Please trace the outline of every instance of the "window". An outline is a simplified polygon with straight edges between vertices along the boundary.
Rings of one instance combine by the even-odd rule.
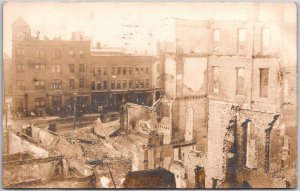
[[[149,68],[147,66],[146,68],[145,71],[146,69],[146,74],[149,74]]]
[[[185,136],[185,140],[187,141],[191,141],[193,138],[193,129],[194,125],[193,127],[194,123],[193,125],[194,115],[193,108],[188,108],[186,111],[186,122],[185,126],[186,124],[185,130],[186,128]]]
[[[61,90],[62,88],[62,84],[61,80],[55,79],[57,80],[51,80],[51,90]]]
[[[74,50],[69,50],[69,56],[73,58],[75,57],[75,55]]]
[[[144,68],[141,68],[140,71],[141,71],[140,73],[142,76],[144,72]]]
[[[84,51],[83,50],[79,50],[79,56],[80,58],[84,58]]]
[[[129,67],[128,70],[128,74],[131,75],[132,75],[132,67]]]
[[[118,67],[117,70],[117,75],[121,75],[121,67]]]
[[[104,68],[103,75],[107,75],[107,69],[109,68],[105,67]]]
[[[127,87],[127,80],[123,80],[123,89],[126,89]]]
[[[269,73],[269,69],[267,68],[261,68],[259,69],[260,71],[260,89],[259,96],[262,97],[267,98],[268,96],[268,83]]]
[[[107,81],[104,81],[103,84],[103,89],[107,89]]]
[[[99,82],[97,84],[97,90],[101,90],[102,88],[102,84],[103,83]]]
[[[35,106],[38,107],[45,107],[46,103],[46,99],[41,97],[37,98],[35,100]]]
[[[70,90],[74,90],[75,88],[75,80],[73,79],[69,79],[69,88]]]
[[[213,46],[214,50],[218,50],[220,41],[220,30],[219,29],[215,29],[213,32]]]
[[[69,71],[70,73],[74,73],[75,71],[75,64],[69,64]]]
[[[91,73],[94,77],[95,75],[95,67],[91,67]]]
[[[127,68],[125,67],[123,67],[123,75],[127,75]]]
[[[21,48],[17,48],[16,51],[16,57],[19,58],[26,56],[25,55],[25,50]]]
[[[246,33],[246,29],[239,29],[238,32],[238,51],[242,51],[245,50],[245,45]]]
[[[44,58],[45,56],[45,50],[41,49],[37,49],[35,52],[35,57],[38,58]]]
[[[35,89],[39,90],[43,90],[46,89],[46,85],[45,80],[36,80],[34,83]]]
[[[147,79],[146,80],[145,87],[148,88],[149,86],[149,81],[151,80]]]
[[[23,80],[17,80],[16,83],[18,91],[19,90],[25,90],[25,81]]]
[[[84,79],[80,79],[79,82],[79,88],[84,88],[85,87],[84,83]]]
[[[219,93],[220,84],[219,77],[219,67],[215,66],[213,67],[212,68],[212,80],[213,78],[212,91],[214,93]]]
[[[238,95],[243,95],[244,93],[244,84],[245,72],[245,68],[236,68],[236,93]]]
[[[116,69],[117,68],[113,67],[111,69],[111,75],[115,75],[115,71]]]
[[[95,90],[95,81],[91,81],[91,87],[90,85],[91,90]]]
[[[97,67],[97,75],[101,75],[101,67]]]
[[[136,75],[140,74],[139,73],[139,68],[137,66],[136,71]]]
[[[115,81],[113,79],[111,82],[111,89],[115,89]]]
[[[144,80],[140,80],[140,88],[144,88]]]
[[[268,50],[268,49],[270,45],[270,32],[269,28],[263,28],[262,31],[262,51],[264,51]]]
[[[60,59],[62,56],[61,50],[57,49],[54,51],[54,58],[56,59]]]
[[[139,88],[139,80],[136,80],[135,87],[135,88]]]
[[[79,72],[82,72],[80,73],[84,72],[84,64],[79,64]]]
[[[121,81],[119,80],[117,80],[117,89],[121,89]]]
[[[250,120],[247,125],[247,145],[246,162],[246,166],[249,168],[255,168],[257,164],[256,155],[256,133],[255,126]]]
[[[40,70],[45,69],[46,65],[45,67],[45,64],[37,63],[39,64],[35,64],[35,68],[36,70]]]
[[[133,81],[131,80],[129,80],[129,87],[130,89],[133,88]]]
[[[57,64],[53,65],[51,65],[51,72],[54,73],[60,73],[61,71],[61,65]]]
[[[25,65],[23,64],[17,64],[17,71],[18,73],[22,73],[25,72]]]

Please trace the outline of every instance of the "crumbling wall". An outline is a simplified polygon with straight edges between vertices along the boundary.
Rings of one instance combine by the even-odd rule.
[[[10,145],[9,153],[12,154],[22,152],[30,152],[33,154],[34,158],[42,158],[49,157],[49,152],[46,150],[42,148],[33,142],[30,142],[30,140],[26,140],[25,138],[19,136],[15,133],[14,132],[10,132],[10,142],[9,147]]]
[[[144,106],[140,105],[132,104],[127,104],[127,108],[128,114],[127,112],[128,118],[128,130],[131,131],[135,131],[138,125],[138,122],[141,120],[146,121],[151,120],[152,123],[153,121],[153,114],[149,107]],[[153,122],[152,124],[154,124]]]
[[[40,180],[50,179],[56,176],[60,176],[62,171],[62,164],[61,157],[53,157],[51,158],[38,159],[34,159],[27,161],[12,161],[5,163],[3,163],[3,183],[4,187],[11,185],[9,184],[14,184],[31,180],[42,179]]]
[[[205,57],[184,57],[183,60],[183,77],[182,82],[183,80],[182,95],[184,96],[199,95],[208,93],[207,92],[207,58]]]
[[[213,182],[213,178],[221,181],[224,180],[226,171],[226,158],[223,156],[227,154],[223,151],[224,145],[224,139],[227,131],[227,127],[232,117],[230,112],[231,110],[232,104],[224,102],[216,101],[209,101],[209,110],[208,133],[208,141],[207,162],[205,170],[206,174],[205,184],[207,188],[212,188]]]
[[[174,98],[175,94],[175,90],[176,86],[175,82],[176,74],[175,72],[176,62],[174,58],[166,58],[165,62],[165,66],[164,83],[164,92],[166,97],[169,98]]]
[[[174,140],[182,141],[185,140],[184,136],[186,133],[186,125],[187,125],[186,121],[187,113],[188,109],[192,109],[193,117],[193,123],[192,121],[193,127],[193,140],[196,140],[197,142],[195,146],[195,149],[200,151],[202,152],[206,152],[207,150],[207,99],[203,98],[201,98],[190,96],[192,97],[189,97],[177,100],[173,103],[172,112],[173,117],[172,118],[172,127]]]

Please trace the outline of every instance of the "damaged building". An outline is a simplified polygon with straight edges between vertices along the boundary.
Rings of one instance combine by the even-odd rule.
[[[162,29],[168,38],[162,40],[158,47],[161,75],[160,85],[164,90],[159,107],[160,115],[153,117],[150,107],[135,121],[135,127],[142,126],[138,120],[148,120],[152,129],[145,136],[136,131],[133,139],[138,146],[134,151],[139,159],[133,159],[133,164],[137,163],[143,165],[132,170],[142,170],[150,167],[146,152],[150,139],[150,132],[155,132],[164,137],[156,140],[157,144],[150,146],[154,150],[166,145],[171,145],[173,151],[168,165],[159,164],[174,173],[177,188],[242,188],[246,187],[257,188],[269,188],[273,187],[288,188],[296,187],[296,108],[297,104],[296,65],[296,39],[295,24],[286,19],[287,12],[282,8],[280,13],[272,20],[266,22],[260,19],[260,5],[256,4],[256,17],[243,21],[221,21],[209,20],[197,21],[181,19],[166,19]],[[137,113],[128,111],[129,118]]]

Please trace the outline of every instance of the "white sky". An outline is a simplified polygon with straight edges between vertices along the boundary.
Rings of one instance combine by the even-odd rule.
[[[9,2],[4,5],[3,35],[4,52],[11,56],[11,27],[13,22],[20,16],[31,26],[33,37],[38,29],[41,33],[40,36],[46,36],[51,39],[59,35],[64,39],[70,39],[71,32],[76,31],[83,31],[85,35],[92,37],[93,43],[100,41],[102,45],[105,44],[109,46],[122,46],[124,42],[121,38],[123,32],[131,31],[122,26],[127,24],[140,26],[137,31],[133,30],[135,34],[134,39],[130,44],[146,48],[150,39],[148,34],[153,32],[153,29],[162,18],[172,17],[197,20],[209,19],[222,20],[243,20],[253,17],[255,8],[253,3],[208,3],[186,2],[127,2],[74,2],[70,3],[56,2]],[[285,7],[284,19],[288,21],[296,23],[296,5],[293,3],[261,3],[260,19],[265,20],[275,20],[279,14],[279,8]]]

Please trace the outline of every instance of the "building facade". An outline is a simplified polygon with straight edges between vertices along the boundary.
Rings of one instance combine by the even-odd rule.
[[[13,76],[14,80],[13,91],[13,101],[16,112],[29,112],[33,111],[48,112],[60,112],[73,106],[73,100],[76,99],[78,104],[85,105],[90,105],[90,93],[88,83],[90,59],[90,42],[85,40],[73,41],[61,40],[59,37],[52,40],[46,39],[40,40],[38,36],[32,36],[30,27],[22,18],[18,18],[13,24],[12,29],[13,33],[12,54]]]
[[[152,105],[152,95],[155,89],[152,82],[153,75],[153,67],[154,59],[152,56],[130,55],[119,52],[114,52],[112,51],[106,52],[102,49],[93,49],[91,52],[91,63],[90,78],[91,104],[96,108],[100,105],[104,107],[119,108],[122,102],[130,102],[149,106]]]
[[[265,22],[257,18],[241,21],[217,21],[211,20],[197,21],[174,19],[170,21],[167,29],[173,38],[165,40],[160,43],[159,49],[162,72],[161,84],[164,88],[164,98],[162,102],[162,111],[163,118],[168,118],[174,152],[174,166],[172,163],[172,172],[182,178],[176,179],[176,184],[182,187],[195,187],[195,175],[193,170],[196,165],[205,167],[205,188],[226,188],[243,187],[244,184],[255,188],[272,187],[296,187],[296,174],[291,172],[296,172],[296,147],[296,114],[297,101],[296,94],[296,41],[295,23],[284,20],[284,11],[273,20]],[[198,162],[190,164],[191,159]],[[196,157],[195,153],[201,154]]]

